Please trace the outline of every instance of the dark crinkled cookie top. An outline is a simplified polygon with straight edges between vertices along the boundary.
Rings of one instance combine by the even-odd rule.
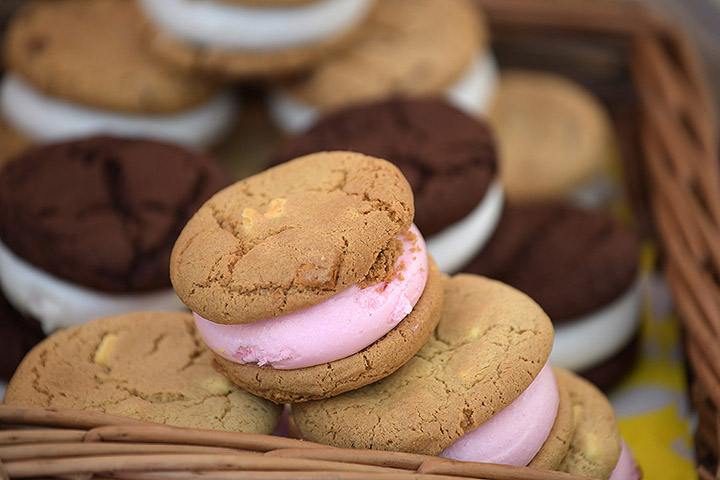
[[[309,153],[328,150],[350,150],[386,159],[397,165],[409,181],[414,193],[416,205],[415,223],[425,236],[430,236],[467,215],[483,198],[491,182],[496,178],[497,166],[495,147],[491,132],[485,123],[467,115],[438,98],[423,98],[407,99],[395,98],[379,102],[348,107],[325,116],[309,131],[289,139],[274,152],[271,162],[275,164]]]
[[[0,240],[18,256],[56,276],[95,289],[112,292],[137,292],[170,287],[168,268],[171,249],[184,224],[208,197],[233,181],[230,174],[211,158],[171,145],[153,141],[96,137],[90,139],[57,144],[28,151],[9,164],[0,174]]]
[[[636,279],[638,274],[640,247],[638,236],[632,228],[621,223],[605,211],[585,210],[561,203],[543,203],[528,205],[507,205],[494,236],[481,252],[463,271],[495,278],[511,285],[527,294],[540,304],[556,325],[589,313],[613,301],[628,289]]]

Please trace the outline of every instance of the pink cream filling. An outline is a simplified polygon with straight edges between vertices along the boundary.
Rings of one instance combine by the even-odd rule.
[[[546,364],[527,389],[509,405],[477,428],[467,432],[442,452],[440,456],[466,461],[485,462],[519,466],[525,466],[534,458],[546,440],[554,424],[559,404],[559,396],[555,378],[550,365]]]
[[[622,450],[617,464],[613,470],[611,475],[610,480],[640,480],[642,476],[638,465],[624,440],[622,440]]]
[[[413,310],[425,287],[428,273],[428,260],[424,241],[417,228],[412,224],[408,234],[401,235],[403,250],[395,265],[397,271],[389,282],[381,282],[364,288],[354,285],[314,306],[277,317],[248,324],[234,325],[216,324],[194,313],[196,326],[201,336],[210,349],[227,360],[243,364],[269,365],[278,369],[292,369],[318,365],[343,358],[358,352],[385,335]]]

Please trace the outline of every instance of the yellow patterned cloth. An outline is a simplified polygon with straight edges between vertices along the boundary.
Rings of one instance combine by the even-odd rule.
[[[609,396],[615,410],[621,433],[632,451],[642,470],[645,480],[663,479],[670,480],[685,480],[697,477],[693,456],[691,413],[687,389],[680,336],[680,327],[677,318],[673,316],[671,294],[662,276],[653,270],[655,252],[652,246],[646,245],[643,252],[644,290],[644,302],[641,321],[641,352],[639,361],[630,374]]]

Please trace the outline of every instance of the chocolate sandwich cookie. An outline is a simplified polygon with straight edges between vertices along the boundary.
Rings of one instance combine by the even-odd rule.
[[[65,408],[100,412],[175,426],[268,434],[273,431],[279,419],[281,407],[243,391],[212,369],[210,352],[201,341],[193,325],[190,313],[155,312],[135,312],[98,319],[84,325],[57,332],[35,347],[25,358],[10,382],[4,400],[5,404]]]
[[[110,313],[141,309],[183,308],[170,287],[168,267],[172,245],[187,220],[210,195],[232,182],[230,175],[210,157],[167,144],[151,141],[97,137],[85,140],[64,143],[28,150],[0,171],[0,281],[7,298],[18,309],[41,321],[47,332]]]
[[[529,463],[548,439],[555,423],[559,405],[558,389],[547,360],[552,346],[552,324],[540,307],[524,294],[502,283],[473,275],[457,275],[445,279],[442,317],[431,337],[412,359],[391,375],[377,382],[332,398],[292,405],[293,416],[303,439],[340,447],[399,451],[444,456],[456,459],[522,465]]]
[[[236,109],[233,96],[209,79],[167,67],[148,53],[141,40],[142,16],[134,1],[118,0],[37,0],[28,3],[12,17],[4,42],[4,53],[8,71],[0,86],[0,108],[3,117],[10,127],[37,143],[43,143],[102,134],[162,139],[196,147],[206,147],[219,140],[230,125]]]
[[[216,356],[216,366],[233,381],[252,392],[278,402],[294,402],[335,395],[382,378],[398,368],[417,351],[431,333],[439,318],[442,296],[440,273],[427,256],[422,236],[412,224],[414,209],[411,188],[398,169],[387,161],[351,152],[325,152],[302,157],[257,174],[220,191],[204,204],[186,225],[173,248],[170,269],[172,283],[179,297],[195,314],[199,331]]]
[[[555,327],[555,344],[551,360],[553,364],[586,374],[602,388],[610,388],[631,368],[637,355],[637,341],[640,303],[639,268],[640,245],[636,232],[629,226],[621,223],[606,212],[580,209],[563,203],[540,203],[531,205],[507,204],[494,235],[480,254],[465,267],[464,271],[487,276],[503,281],[528,294],[548,313]],[[620,355],[628,360],[621,365],[613,360]]]
[[[279,0],[222,0],[211,2],[190,2],[182,0],[139,0],[146,19],[146,46],[164,60],[178,68],[197,71],[228,78],[275,76],[306,70],[326,56],[340,49],[353,39],[357,31],[361,29],[376,0],[301,0],[297,1]]]
[[[469,116],[440,98],[395,98],[342,108],[321,118],[316,125],[306,132],[289,138],[281,144],[271,157],[272,165],[314,152],[332,150],[350,150],[386,159],[397,165],[408,180],[413,190],[416,208],[415,223],[427,239],[429,250],[442,272],[452,273],[468,262],[482,247],[492,233],[502,211],[502,190],[497,179],[497,159],[492,134],[484,122]]]
[[[617,151],[612,125],[608,113],[596,97],[582,86],[564,77],[549,72],[509,70],[502,73],[493,104],[487,117],[496,133],[502,163],[501,176],[508,198],[516,202],[527,202],[557,199],[567,199],[586,205],[600,205],[611,200],[615,189],[610,173]]]
[[[309,72],[279,83],[271,100],[271,110],[279,125],[287,132],[297,132],[307,129],[322,113],[356,103],[378,100],[392,95],[423,96],[433,95],[446,97],[455,105],[475,116],[486,110],[494,93],[497,71],[494,60],[488,49],[487,30],[481,13],[472,3],[464,0],[382,0],[370,15],[367,26],[360,32],[357,39],[345,49],[325,59]]]
[[[37,320],[24,316],[10,305],[4,295],[0,291],[0,353],[0,382],[9,380],[22,359],[31,348],[44,339],[45,335],[40,324]]]

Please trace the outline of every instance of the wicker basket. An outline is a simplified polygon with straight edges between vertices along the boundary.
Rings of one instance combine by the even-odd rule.
[[[633,211],[644,232],[654,237],[661,249],[663,268],[672,290],[684,330],[691,385],[691,397],[700,417],[695,438],[699,478],[718,478],[720,380],[720,182],[717,165],[717,125],[708,91],[694,51],[684,34],[662,17],[636,4],[607,1],[477,0],[488,16],[493,33],[495,51],[502,64],[558,69],[591,87],[610,106],[623,144],[624,170]],[[189,472],[202,473],[202,478],[239,478],[428,479],[471,478],[502,479],[572,479],[576,476],[517,467],[462,462],[405,453],[338,449],[301,441],[269,436],[195,430],[147,424],[133,420],[94,413],[0,406],[0,479],[31,477],[161,479],[188,477]]]

